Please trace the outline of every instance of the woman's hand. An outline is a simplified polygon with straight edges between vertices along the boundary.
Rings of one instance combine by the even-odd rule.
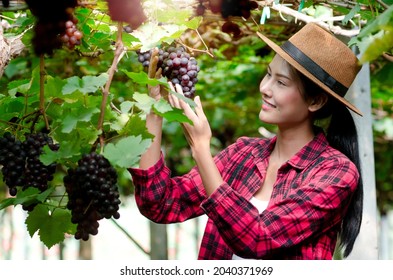
[[[185,123],[182,124],[183,130],[185,134],[187,140],[192,150],[195,159],[196,153],[203,152],[210,152],[210,142],[212,135],[211,129],[206,116],[203,110],[201,102],[198,95],[194,100],[196,104],[195,111],[191,108],[189,104],[178,98],[174,94],[169,94],[168,98],[171,105],[176,108],[182,109],[187,117],[191,120],[193,124]],[[180,85],[176,84],[174,89],[173,84],[169,83],[171,90],[183,95],[182,89]]]
[[[158,56],[158,52],[159,52],[158,48],[154,48],[152,52],[149,64],[148,73],[148,77],[152,79],[154,78],[158,79],[161,78],[162,74],[162,69],[160,68],[157,69],[157,65],[159,60]],[[151,86],[149,85],[148,87],[149,91],[149,95],[156,100],[158,100],[162,97],[166,97],[167,95],[167,90],[163,87],[159,85],[155,86]]]
[[[196,104],[195,111],[185,102],[172,94],[169,94],[168,99],[172,106],[183,110],[185,114],[194,124],[184,123],[182,124],[184,133],[191,148],[193,157],[196,162],[207,195],[210,196],[223,182],[221,175],[216,166],[210,150],[210,142],[212,135],[211,129],[205,114],[204,113],[199,96],[196,96],[194,100]],[[183,94],[182,90],[180,85],[176,84],[176,93]],[[171,83],[170,86],[171,90],[175,92],[175,89]]]

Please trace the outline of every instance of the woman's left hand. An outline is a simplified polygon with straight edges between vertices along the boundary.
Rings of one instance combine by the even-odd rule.
[[[196,96],[194,100],[196,104],[195,111],[191,108],[189,104],[178,98],[174,94],[169,94],[168,98],[171,105],[176,108],[182,109],[187,117],[191,120],[193,124],[186,123],[182,123],[183,130],[185,134],[187,140],[193,152],[193,156],[200,151],[210,151],[210,142],[212,135],[211,129],[209,123],[205,114],[203,110],[201,102],[199,96]],[[182,89],[180,85],[176,84],[174,89],[173,84],[169,84],[171,90],[183,95]]]

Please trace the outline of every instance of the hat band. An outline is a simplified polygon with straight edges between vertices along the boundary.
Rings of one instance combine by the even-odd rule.
[[[287,41],[281,45],[281,48],[297,62],[305,68],[316,78],[321,82],[327,86],[336,93],[342,97],[345,95],[348,90],[348,88],[343,85],[331,76],[323,69],[311,59],[299,49],[289,41]]]

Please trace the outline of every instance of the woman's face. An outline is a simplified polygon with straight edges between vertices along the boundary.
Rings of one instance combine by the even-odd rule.
[[[309,105],[305,100],[302,94],[303,87],[302,86],[298,76],[294,74],[296,71],[291,71],[290,66],[285,60],[278,55],[276,55],[269,65],[267,73],[260,83],[260,91],[262,95],[262,106],[259,116],[260,120],[266,123],[275,124],[282,127],[287,126],[295,126],[310,120],[310,113],[308,109]]]

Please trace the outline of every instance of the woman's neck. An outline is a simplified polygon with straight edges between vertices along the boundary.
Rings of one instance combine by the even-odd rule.
[[[307,128],[297,129],[290,128],[292,129],[279,129],[277,133],[277,138],[275,146],[272,152],[271,157],[281,162],[285,162],[292,158],[296,153],[313,139],[315,135],[312,127]]]

